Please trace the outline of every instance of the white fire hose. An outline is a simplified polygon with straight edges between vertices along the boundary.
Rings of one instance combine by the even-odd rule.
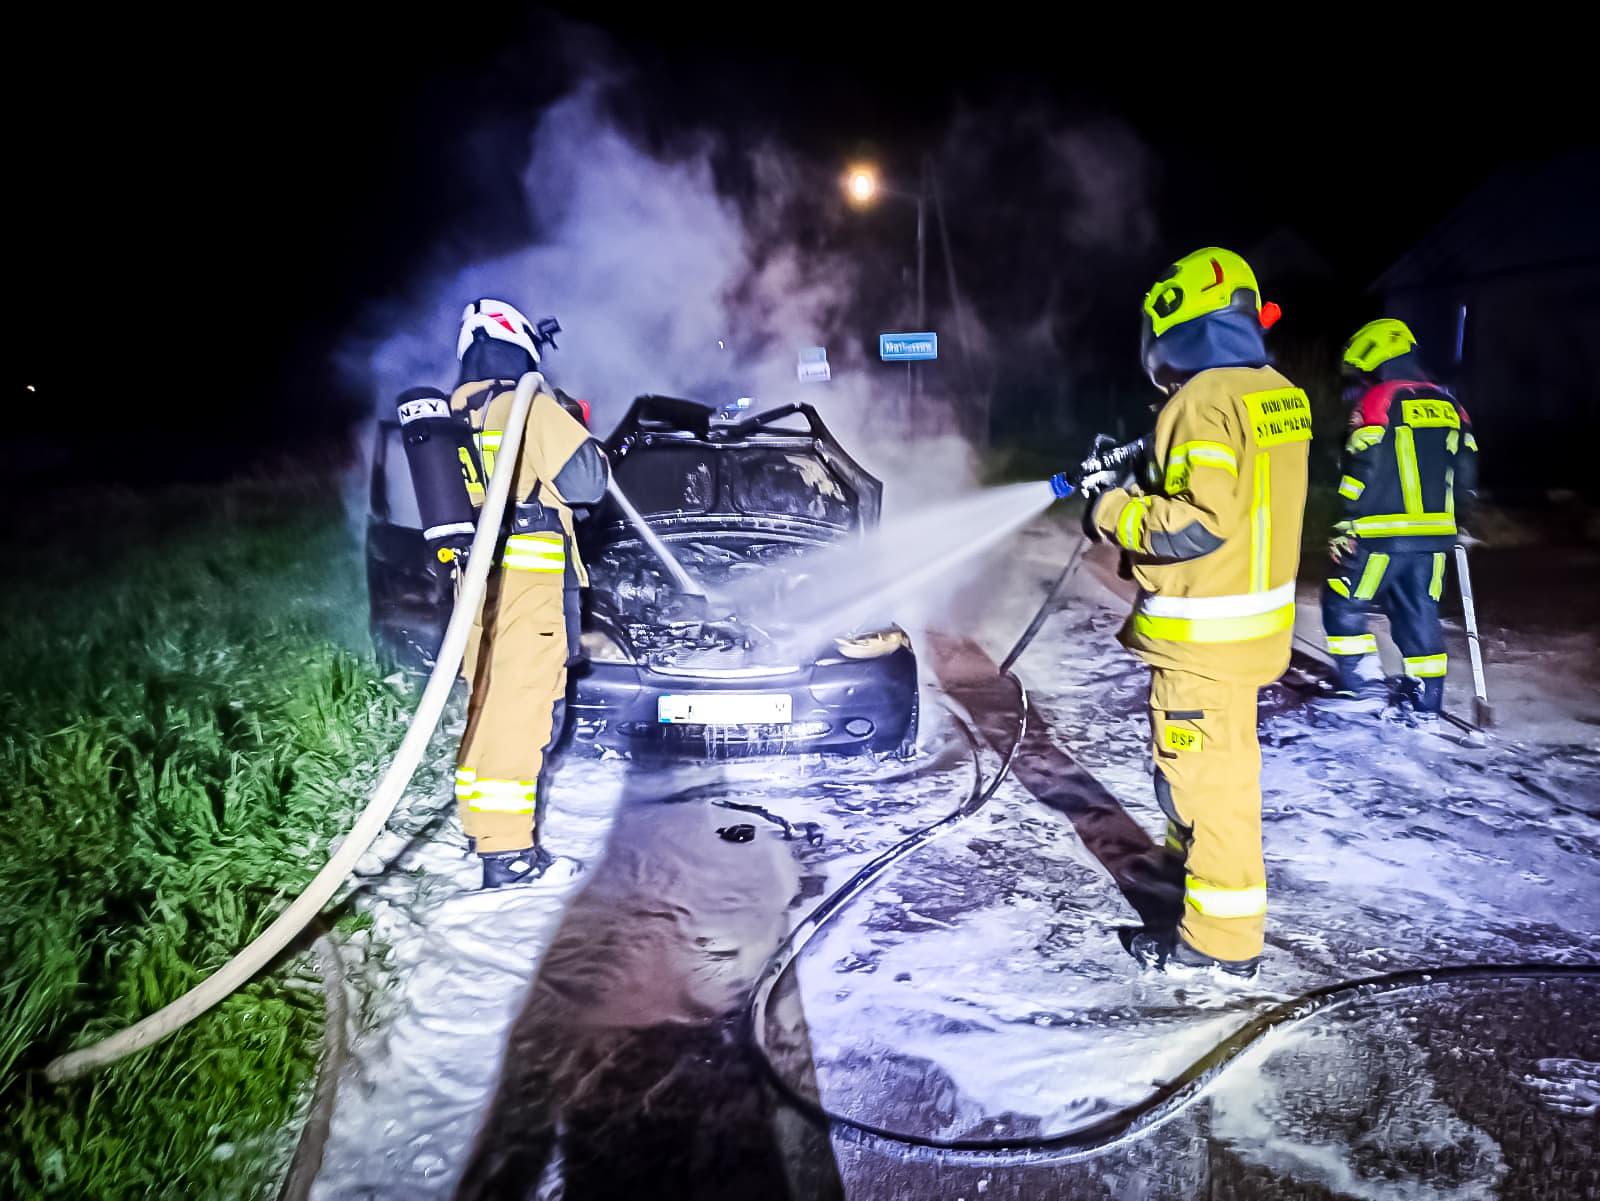
[[[381,832],[413,776],[457,678],[471,622],[483,596],[529,410],[536,394],[546,385],[542,375],[531,371],[520,378],[470,550],[465,576],[429,680],[399,750],[368,803],[336,853],[282,915],[218,971],[178,999],[117,1034],[53,1060],[44,1070],[51,1082],[67,1081],[158,1042],[226,998],[278,955],[331,898]]]

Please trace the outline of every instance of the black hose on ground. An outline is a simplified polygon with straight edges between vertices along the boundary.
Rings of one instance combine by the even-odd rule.
[[[970,725],[951,710],[951,714],[968,745],[973,763],[973,782],[965,800],[952,812],[907,836],[871,860],[813,909],[791,932],[771,957],[756,985],[747,1015],[751,1039],[767,1073],[778,1089],[802,1112],[823,1124],[846,1123],[850,1120],[833,1114],[798,1094],[780,1074],[766,1046],[766,1014],[772,991],[812,937],[850,902],[898,860],[983,807],[1005,779],[1025,733],[1028,709],[1026,692],[1015,676],[1006,672],[1018,690],[1019,724],[1017,735],[994,778],[984,786],[978,740]]]
[[[1196,1100],[1245,1051],[1272,1030],[1354,1002],[1389,994],[1461,982],[1507,982],[1545,980],[1580,980],[1600,984],[1600,966],[1531,963],[1527,964],[1461,965],[1408,970],[1326,985],[1284,1002],[1249,1021],[1170,1080],[1161,1083],[1144,1099],[1071,1131],[1013,1139],[944,1139],[887,1129],[828,1110],[779,1077],[760,1040],[756,1043],[780,1092],[803,1115],[835,1137],[877,1150],[889,1150],[898,1156],[947,1163],[1001,1165],[1009,1163],[1051,1165],[1087,1159],[1144,1136],[1175,1117]]]
[[[1247,1049],[1272,1030],[1358,1000],[1448,983],[1562,979],[1600,982],[1600,965],[1543,964],[1456,965],[1406,970],[1326,985],[1281,1003],[1250,1020],[1170,1080],[1159,1084],[1145,1099],[1070,1131],[1010,1139],[945,1139],[890,1130],[834,1112],[799,1091],[779,1072],[766,1044],[767,1011],[772,992],[814,935],[900,858],[981,808],[995,793],[1009,772],[1027,729],[1027,691],[1008,669],[1040,629],[1059,591],[1079,563],[1085,544],[1081,542],[1000,669],[1018,687],[1019,721],[1017,734],[993,780],[983,786],[976,737],[967,722],[955,718],[972,751],[975,776],[968,798],[955,811],[916,832],[873,859],[813,909],[774,953],[756,986],[747,1014],[751,1041],[767,1075],[783,1098],[806,1118],[831,1136],[906,1158],[988,1165],[1019,1163],[1047,1165],[1086,1159],[1151,1132],[1187,1108]]]
[[[1079,566],[1088,545],[1088,538],[1081,538],[1070,553],[1066,564],[1046,594],[1045,598],[1027,627],[1000,664],[998,670],[1001,675],[1008,674],[1011,668],[1040,630],[1044,622],[1055,610],[1054,603],[1057,595]]]

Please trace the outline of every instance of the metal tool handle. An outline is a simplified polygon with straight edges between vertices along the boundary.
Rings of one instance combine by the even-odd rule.
[[[1462,600],[1475,692],[1474,715],[1479,727],[1486,727],[1492,723],[1492,711],[1488,702],[1477,620],[1465,545],[1457,543],[1454,548],[1458,579]]]

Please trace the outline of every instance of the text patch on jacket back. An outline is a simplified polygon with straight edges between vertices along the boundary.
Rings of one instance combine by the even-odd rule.
[[[1312,435],[1311,414],[1308,398],[1300,388],[1287,388],[1248,394],[1244,398],[1247,405],[1257,444],[1263,448],[1294,441],[1309,440]]]
[[[1460,428],[1460,421],[1454,406],[1446,401],[1430,400],[1404,400],[1401,405],[1403,419],[1406,424],[1417,428],[1438,427]]]

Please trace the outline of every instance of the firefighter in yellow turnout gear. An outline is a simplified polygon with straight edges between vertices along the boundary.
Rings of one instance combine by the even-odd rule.
[[[1262,306],[1254,274],[1240,256],[1213,246],[1180,259],[1145,296],[1142,350],[1146,372],[1169,397],[1159,414],[1143,481],[1086,478],[1086,532],[1116,542],[1126,556],[1140,593],[1118,640],[1151,666],[1150,714],[1157,799],[1168,819],[1167,846],[1185,860],[1185,912],[1177,931],[1139,931],[1127,939],[1129,949],[1145,966],[1217,967],[1236,976],[1253,977],[1262,951],[1267,895],[1261,840],[1260,753],[1256,730],[1257,690],[1281,675],[1289,662],[1311,427],[1308,397],[1268,363],[1262,332],[1277,317],[1276,305]]]
[[[470,632],[463,669],[471,686],[467,726],[458,753],[455,792],[464,829],[483,863],[483,887],[492,888],[540,877],[553,860],[539,844],[549,753],[562,730],[568,666],[578,655],[578,588],[588,582],[574,542],[573,505],[593,505],[603,499],[608,478],[605,456],[582,424],[550,393],[539,393],[529,411],[511,494],[513,505],[482,606]],[[460,381],[448,404],[471,423],[483,473],[464,455],[464,476],[475,506],[482,503],[484,482],[492,471],[519,377],[539,364],[536,330],[518,311],[502,301],[481,299],[466,307],[458,341]]]

